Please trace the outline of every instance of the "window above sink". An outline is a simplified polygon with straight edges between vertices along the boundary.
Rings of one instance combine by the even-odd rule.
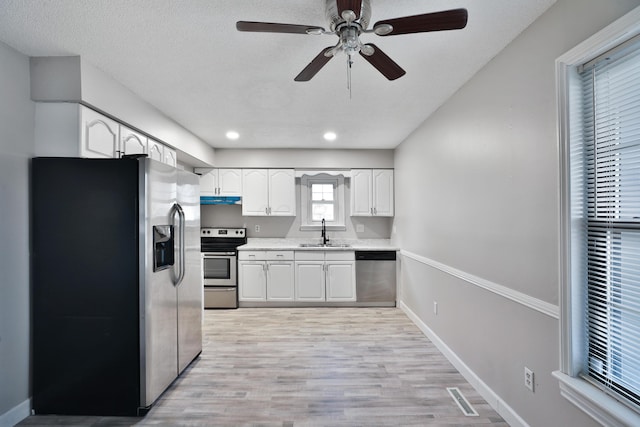
[[[346,231],[345,216],[344,175],[332,175],[321,173],[314,175],[303,175],[301,179],[301,195],[300,199],[301,207],[301,230],[321,230],[321,220],[325,218],[326,229],[332,231]]]

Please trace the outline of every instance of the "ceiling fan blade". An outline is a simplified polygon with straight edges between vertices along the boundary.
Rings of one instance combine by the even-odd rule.
[[[328,56],[324,54],[334,48],[331,45],[330,47],[323,49],[302,71],[296,76],[294,80],[299,82],[303,82],[311,80],[319,71],[334,55]]]
[[[262,22],[238,21],[236,27],[238,31],[251,32],[262,32],[281,33],[304,34],[308,34],[308,30],[320,30],[325,31],[322,27],[307,25],[286,24]]]
[[[336,0],[338,11],[338,15],[342,17],[342,12],[345,10],[349,10],[353,11],[356,17],[356,20],[360,18],[361,12],[362,0]]]
[[[374,28],[379,25],[384,24],[392,25],[393,29],[389,34],[385,34],[384,36],[436,31],[461,29],[466,26],[468,18],[468,14],[466,9],[456,9],[444,11],[404,17],[380,21],[375,23]]]
[[[364,58],[389,80],[394,80],[402,76],[407,73],[396,63],[392,59],[379,49],[376,45],[370,43],[366,45],[373,47],[374,51],[372,55],[366,55],[360,52],[360,55]]]

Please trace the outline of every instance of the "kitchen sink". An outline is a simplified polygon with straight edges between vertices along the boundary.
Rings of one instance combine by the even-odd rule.
[[[352,246],[349,244],[337,244],[329,243],[325,244],[319,243],[303,243],[299,245],[299,247],[312,248],[348,248]]]

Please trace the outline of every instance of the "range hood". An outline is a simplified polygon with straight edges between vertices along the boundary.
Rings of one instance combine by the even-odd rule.
[[[241,196],[200,196],[200,205],[241,205]]]

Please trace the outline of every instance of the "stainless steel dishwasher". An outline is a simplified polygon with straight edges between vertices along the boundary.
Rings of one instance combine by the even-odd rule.
[[[358,305],[377,306],[396,306],[396,251],[355,251],[356,267],[356,293]]]

